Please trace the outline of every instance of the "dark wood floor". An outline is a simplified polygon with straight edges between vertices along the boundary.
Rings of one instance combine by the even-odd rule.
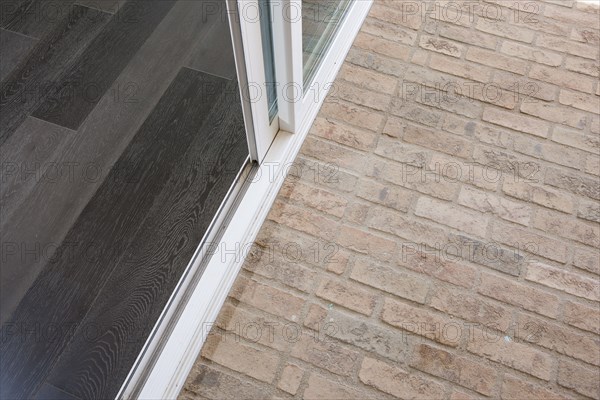
[[[191,0],[21,0],[0,18],[1,74],[0,157],[4,165],[0,195],[0,220],[3,257],[0,280],[0,319],[2,323],[2,340],[0,344],[0,398],[79,399],[114,398],[248,154],[228,27],[224,15],[206,15],[202,2]],[[34,10],[52,1],[58,10],[53,20],[36,21]]]

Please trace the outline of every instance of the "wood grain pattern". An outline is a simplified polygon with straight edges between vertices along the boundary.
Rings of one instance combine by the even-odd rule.
[[[4,1],[0,23],[2,28],[40,39],[44,37],[66,18],[72,11],[72,5],[75,0],[23,0],[19,1]]]
[[[15,334],[0,344],[2,371],[11,371],[10,375],[2,374],[0,384],[0,398],[25,397],[35,390],[55,362],[74,333],[65,327],[77,327],[118,263],[129,243],[143,224],[156,197],[164,187],[174,166],[187,149],[209,114],[218,95],[206,89],[222,87],[222,79],[183,68],[150,115],[82,213],[57,252],[64,255],[46,266],[17,308],[9,322],[17,326],[57,326],[62,333],[52,340],[38,340],[34,337]]]
[[[30,117],[29,116],[19,128],[0,148],[0,160],[2,160],[2,178],[0,188],[0,225],[2,232],[10,234],[3,238],[3,243],[18,243],[10,232],[20,228],[8,224],[10,217],[21,205],[24,199],[34,186],[42,181],[50,183],[59,177],[62,169],[47,160],[52,160],[57,152],[61,151],[64,144],[72,140],[77,132]],[[19,251],[13,246],[3,254],[0,284],[0,323],[4,322],[17,305],[33,281],[27,276],[42,267],[44,260],[29,258],[30,263],[39,264],[34,268],[29,264],[23,261]],[[36,241],[32,236],[25,246],[34,250]],[[45,253],[43,258],[52,257],[54,247],[49,247]],[[36,211],[30,209],[25,211],[31,213]],[[44,236],[37,234],[38,239]]]
[[[85,50],[76,63],[70,66],[62,76],[53,93],[33,112],[32,116],[72,129],[77,129],[117,78],[174,5],[176,0],[148,0],[143,2],[133,1],[124,4],[101,32]]]
[[[0,117],[0,146],[39,105],[54,88],[59,77],[82,53],[87,46],[109,20],[111,15],[84,7],[74,6],[72,12],[49,35],[39,42],[26,58],[7,77],[0,86],[0,106],[2,110]]]
[[[234,56],[228,20],[221,16],[214,22],[204,38],[199,41],[196,47],[191,54],[189,60],[185,65],[191,68],[228,79],[234,79],[236,76],[236,72]]]
[[[0,53],[2,56],[0,60],[0,81],[3,81],[8,75],[27,55],[37,42],[37,39],[2,29],[0,29]]]
[[[146,219],[81,325],[82,327],[95,326],[95,340],[86,340],[83,329],[79,329],[50,376],[49,382],[81,398],[113,398],[116,394],[192,256],[248,155],[241,109],[236,83],[230,81],[204,125],[198,130],[189,149],[174,169],[170,179],[157,198]]]
[[[203,3],[192,1],[178,2],[137,54],[85,121],[75,135],[61,145],[62,149],[49,158],[47,163],[60,166],[68,179],[41,179],[19,203],[9,219],[1,221],[0,237],[3,242],[9,241],[22,244],[29,247],[38,245],[45,248],[58,246],[62,241],[100,185],[106,178],[110,169],[117,161],[176,75],[194,44],[203,36],[206,26],[202,21]],[[14,298],[22,297],[25,293],[15,289],[31,287],[44,265],[42,261],[28,257],[23,259],[10,258],[2,265],[3,269],[13,271],[21,269],[19,286],[13,286]],[[132,99],[116,95],[133,82],[137,84]],[[86,165],[99,174],[88,180],[84,171]],[[6,309],[3,304],[2,311],[8,314],[5,318],[15,309]],[[70,165],[77,165],[75,174],[70,173]]]
[[[36,400],[79,400],[78,398],[55,387],[49,384],[44,383],[41,388],[36,394],[34,398]]]

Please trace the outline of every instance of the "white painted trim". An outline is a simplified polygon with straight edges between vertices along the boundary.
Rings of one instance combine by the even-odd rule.
[[[166,399],[176,399],[206,339],[211,324],[215,321],[243,263],[245,254],[240,251],[234,255],[217,252],[211,257],[178,319],[174,323],[174,328],[157,355],[145,382],[135,382],[136,375],[140,380],[139,371],[132,371],[127,387],[142,386],[136,397],[143,400]],[[295,134],[284,131],[279,131],[255,177],[249,186],[218,243],[228,250],[238,248],[242,249],[254,241],[282,185],[289,166],[295,159],[324,100],[323,95],[319,101],[309,106]],[[323,68],[318,72],[319,78],[328,81],[333,81],[342,63],[372,4],[372,0],[358,0],[353,5],[346,20],[341,27],[340,32],[326,56],[326,60],[330,60],[330,68]],[[188,276],[191,281],[202,261],[202,257],[196,257]],[[126,387],[122,388],[123,398],[130,398],[133,392]]]
[[[251,157],[254,161],[262,162],[279,129],[279,118],[274,118],[272,122],[269,118],[269,112],[265,71],[262,42],[262,34],[260,21],[258,0],[227,0],[227,12],[230,23],[230,29],[233,40],[234,52],[244,107],[244,116],[250,149]],[[247,115],[250,110],[252,115]]]

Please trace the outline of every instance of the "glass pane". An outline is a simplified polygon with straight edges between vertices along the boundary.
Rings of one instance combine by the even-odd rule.
[[[271,10],[269,4],[271,0],[259,0],[261,29],[262,36],[263,56],[264,60],[268,105],[270,122],[276,116],[278,111],[277,104],[277,99],[274,57],[271,16]]]
[[[304,69],[303,68],[304,82],[304,86],[308,87],[311,83],[324,55],[328,49],[353,0],[302,0],[303,51]]]

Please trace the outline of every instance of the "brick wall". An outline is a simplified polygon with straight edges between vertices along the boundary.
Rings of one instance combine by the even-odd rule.
[[[600,204],[600,87],[599,82],[600,16],[596,5],[574,0],[455,2],[420,2],[377,0],[366,21],[261,232],[182,393],[181,399],[213,398],[430,399],[469,399],[486,397],[508,399],[600,398]]]

